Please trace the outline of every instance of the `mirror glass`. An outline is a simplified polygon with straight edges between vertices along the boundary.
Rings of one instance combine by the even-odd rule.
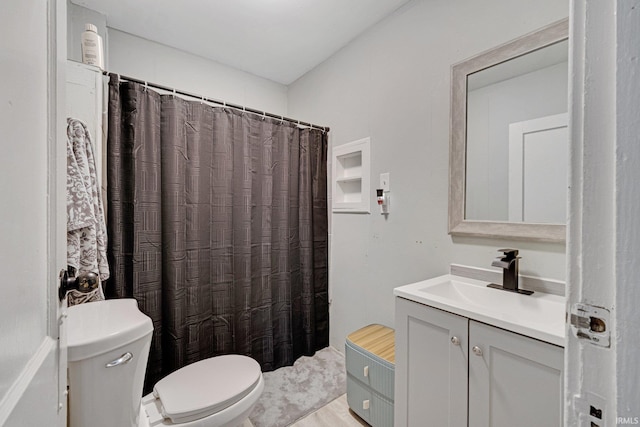
[[[451,69],[450,164],[449,195],[449,233],[453,235],[490,237],[559,242],[566,239],[566,211],[568,191],[568,154],[569,150],[568,127],[568,20],[564,19],[453,65]]]
[[[567,114],[568,86],[568,41],[564,40],[476,72],[467,75],[466,170],[465,219],[495,221],[564,224],[566,215],[568,144]]]

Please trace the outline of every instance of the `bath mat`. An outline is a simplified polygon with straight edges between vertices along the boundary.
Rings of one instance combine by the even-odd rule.
[[[291,366],[264,373],[265,387],[262,395],[249,417],[255,427],[285,427],[291,424],[332,401],[346,392],[345,357],[331,346],[318,351],[311,357],[301,357]]]

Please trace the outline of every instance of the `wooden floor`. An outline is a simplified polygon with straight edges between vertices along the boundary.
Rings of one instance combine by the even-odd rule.
[[[339,426],[350,427],[358,427],[367,426],[369,425],[356,415],[350,411],[347,402],[346,393],[328,404],[291,425],[291,427],[335,427]],[[253,427],[253,425],[248,419],[241,427]]]

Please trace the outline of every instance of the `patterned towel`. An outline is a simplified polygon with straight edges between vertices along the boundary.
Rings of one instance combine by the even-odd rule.
[[[106,227],[99,183],[97,174],[93,147],[90,134],[85,123],[77,119],[68,118],[67,137],[67,253],[69,270],[80,272],[86,271],[98,274],[102,282],[109,277],[109,269],[106,255],[107,243]],[[83,293],[73,290],[68,293],[68,305],[105,299],[101,285],[97,289],[89,293]]]

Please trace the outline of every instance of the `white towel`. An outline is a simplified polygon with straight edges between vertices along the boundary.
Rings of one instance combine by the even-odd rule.
[[[86,125],[78,119],[68,118],[67,137],[67,264],[78,272],[93,272],[99,275],[101,282],[109,278],[109,270],[106,253],[107,247],[107,235],[100,189],[91,137]],[[68,293],[68,306],[80,303],[104,299],[101,283],[95,291],[88,293],[81,293],[75,290]]]

